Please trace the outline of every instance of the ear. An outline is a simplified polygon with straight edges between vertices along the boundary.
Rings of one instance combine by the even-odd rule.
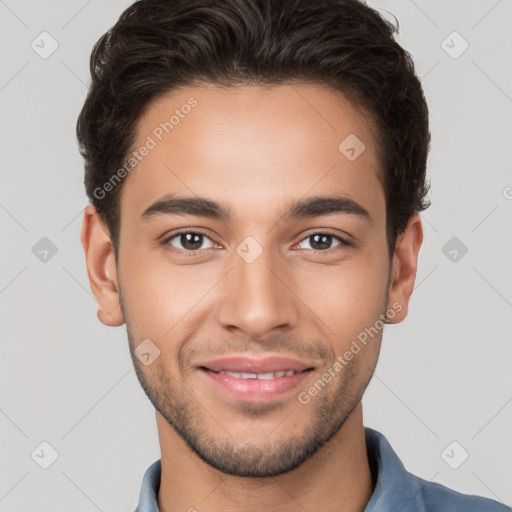
[[[81,234],[81,240],[85,255],[87,270],[91,289],[98,303],[98,318],[104,325],[116,327],[125,323],[120,303],[119,288],[114,250],[107,227],[93,206],[89,204],[84,212]]]
[[[416,212],[409,221],[404,231],[397,238],[391,271],[390,281],[388,289],[388,301],[387,306],[389,310],[395,311],[395,315],[387,320],[389,324],[398,323],[404,320],[407,316],[409,299],[413,292],[416,275],[419,251],[423,240],[423,232],[420,215]]]

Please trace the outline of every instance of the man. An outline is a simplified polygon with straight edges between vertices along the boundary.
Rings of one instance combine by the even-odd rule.
[[[127,325],[130,350],[138,379],[155,408],[162,457],[144,475],[137,511],[368,511],[504,511],[508,509],[496,501],[465,495],[409,474],[382,434],[363,426],[361,399],[377,364],[384,323],[399,323],[406,317],[423,236],[419,212],[427,207],[425,172],[430,141],[427,106],[410,57],[394,40],[393,26],[358,0],[142,0],[129,7],[96,45],[91,56],[92,84],[76,128],[85,162],[85,184],[91,203],[83,217],[82,238],[91,288],[99,304],[98,319],[108,326]]]

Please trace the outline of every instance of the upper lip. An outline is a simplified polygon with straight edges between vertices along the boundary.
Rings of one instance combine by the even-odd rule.
[[[281,371],[287,371],[292,370],[296,372],[301,372],[305,370],[312,369],[313,365],[290,358],[284,357],[269,357],[258,359],[238,356],[236,357],[227,357],[214,360],[204,363],[201,366],[214,371],[224,371],[250,373],[267,373]]]

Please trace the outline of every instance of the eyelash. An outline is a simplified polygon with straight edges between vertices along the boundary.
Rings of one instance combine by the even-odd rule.
[[[191,229],[186,229],[176,232],[169,236],[163,241],[163,245],[168,246],[174,252],[187,256],[196,256],[205,253],[208,249],[189,251],[177,249],[169,245],[170,241],[178,236],[190,233],[201,235],[211,240],[209,236],[199,230]],[[310,238],[316,235],[327,235],[332,237],[340,242],[340,244],[330,249],[323,250],[307,249],[313,251],[318,254],[331,254],[336,248],[351,247],[353,244],[342,238],[327,231],[318,231],[308,235],[299,241],[297,245]]]

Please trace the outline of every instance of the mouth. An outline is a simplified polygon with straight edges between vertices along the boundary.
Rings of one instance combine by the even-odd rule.
[[[220,375],[228,375],[235,378],[244,379],[248,379],[269,380],[284,377],[288,377],[302,373],[292,370],[282,370],[274,372],[258,373],[244,373],[229,371],[220,371],[210,370]],[[203,370],[209,370],[207,367],[202,367]],[[302,371],[308,371],[307,369]]]
[[[236,357],[234,358],[226,358],[209,362],[199,366],[199,370],[206,377],[208,385],[213,385],[215,390],[220,392],[227,398],[255,402],[262,402],[274,400],[284,397],[299,386],[310,374],[314,370],[314,366],[292,359],[275,357],[257,360],[248,358]]]

